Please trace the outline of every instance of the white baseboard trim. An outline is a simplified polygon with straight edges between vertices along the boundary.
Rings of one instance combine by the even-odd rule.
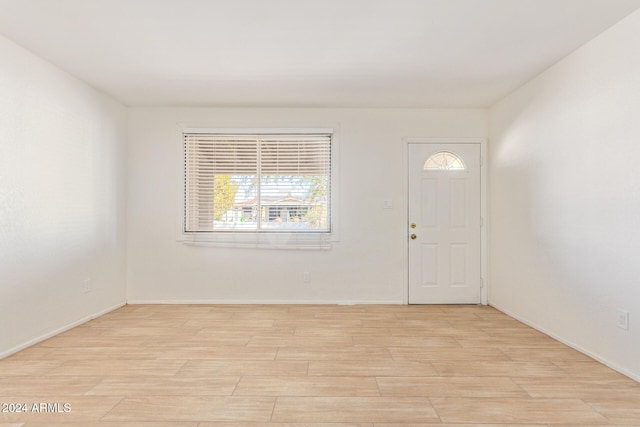
[[[76,321],[37,337],[30,340],[20,345],[0,353],[0,360],[43,341],[87,322],[94,319],[102,316],[126,305],[126,302],[123,302],[90,315],[82,318]]]
[[[535,323],[498,306],[493,304],[488,304],[492,307],[517,320],[539,331],[564,344],[588,356],[614,370],[640,383],[640,375],[623,368],[616,364],[595,354],[588,350],[541,327]]]
[[[126,304],[133,305],[166,305],[170,304],[177,305],[181,304],[186,305],[403,305],[402,300],[384,300],[386,301],[370,300],[246,300],[224,299],[208,299],[186,300],[137,300],[128,300]]]

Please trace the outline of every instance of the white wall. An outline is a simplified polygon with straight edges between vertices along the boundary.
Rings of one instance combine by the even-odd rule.
[[[125,268],[125,222],[124,162],[126,131],[126,108],[4,38],[0,37],[0,175],[0,358],[51,334],[124,302],[126,297]],[[92,292],[82,293],[83,280],[91,278]]]
[[[490,175],[490,303],[495,306],[579,348],[635,378],[640,379],[640,187],[640,11],[630,16],[491,108]],[[616,327],[618,308],[630,312],[630,327],[628,332]]]
[[[402,303],[405,287],[403,253],[406,236],[405,199],[403,180],[403,137],[487,137],[487,112],[483,110],[341,109],[247,109],[130,108],[129,113],[128,190],[128,301],[272,302],[367,303]],[[339,239],[329,251],[246,249],[189,246],[178,242],[181,216],[181,152],[180,123],[195,126],[228,127],[335,127],[338,131],[339,157]],[[383,199],[393,199],[393,210],[382,210]],[[310,271],[311,283],[303,284],[303,271]]]

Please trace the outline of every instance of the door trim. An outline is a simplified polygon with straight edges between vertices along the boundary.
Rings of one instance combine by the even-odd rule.
[[[403,294],[403,304],[409,305],[409,248],[408,239],[409,233],[409,166],[409,152],[408,148],[409,144],[479,144],[481,157],[480,166],[480,207],[482,220],[481,225],[480,247],[481,253],[481,305],[488,305],[488,266],[487,257],[488,253],[487,240],[488,219],[487,214],[487,138],[453,138],[449,137],[445,138],[429,137],[405,137],[403,140],[403,182],[404,200],[403,207],[405,222],[405,234],[403,237],[403,277],[404,281]]]

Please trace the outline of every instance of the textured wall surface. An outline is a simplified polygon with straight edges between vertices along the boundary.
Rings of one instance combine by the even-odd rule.
[[[640,262],[640,181],[638,164],[640,150],[640,12],[636,12],[491,108],[489,244],[490,248],[490,303],[544,330],[640,380]],[[618,309],[629,312],[629,331],[617,327]]]
[[[311,302],[326,303],[376,302],[401,303],[406,287],[404,267],[406,224],[403,153],[403,137],[487,137],[487,112],[483,110],[343,109],[238,109],[132,108],[129,115],[128,218],[128,294],[131,301]],[[338,192],[336,196],[339,240],[328,251],[310,251],[270,249],[248,249],[189,246],[177,241],[180,235],[182,196],[182,155],[181,126],[300,128],[332,127],[336,129],[338,148]],[[393,209],[383,209],[383,200],[392,200]],[[303,283],[304,271],[310,272],[310,282]]]
[[[125,174],[126,108],[4,38],[0,38],[0,182],[0,355],[13,351],[21,346],[125,301]]]

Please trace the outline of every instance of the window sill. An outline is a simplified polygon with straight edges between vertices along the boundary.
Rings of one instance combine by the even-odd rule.
[[[318,250],[322,251],[332,249],[332,243],[336,241],[335,237],[330,234],[320,233],[313,234],[295,233],[261,233],[257,234],[225,233],[216,234],[194,233],[185,234],[178,241],[183,244],[193,246],[232,248],[267,249],[300,250]]]

